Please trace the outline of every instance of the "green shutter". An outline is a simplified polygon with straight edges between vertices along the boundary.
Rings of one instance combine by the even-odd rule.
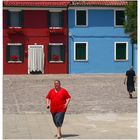
[[[126,44],[125,43],[121,43],[120,45],[120,43],[116,45],[116,60],[126,60]]]
[[[24,11],[20,11],[22,12],[19,12],[19,26],[22,27],[23,27],[23,25],[24,19],[23,21],[24,17]]]
[[[7,11],[7,26],[10,27],[10,19],[11,21],[10,17],[11,19],[10,15],[10,11]]]
[[[20,54],[20,61],[24,62],[24,46],[22,45],[18,46],[21,48],[19,48]]]
[[[76,60],[85,60],[86,58],[86,44],[84,43],[77,43],[76,46]]]
[[[60,24],[63,28],[64,26],[64,11],[62,11],[62,13],[60,15],[60,23],[62,24]]]
[[[64,63],[65,59],[65,46],[63,45],[59,47],[61,47],[61,61],[63,61]]]
[[[48,45],[48,62],[51,61],[51,45]]]
[[[51,16],[49,11],[48,14],[48,27],[51,27],[51,20],[50,22],[51,18],[50,20]]]
[[[125,20],[125,12],[123,11],[116,11],[116,25],[123,25]]]
[[[86,11],[84,10],[79,10],[81,11],[77,11],[76,15],[77,13],[76,17],[77,15],[77,25],[86,25]]]
[[[7,62],[10,61],[10,47],[11,46],[7,45],[6,50],[6,60]]]

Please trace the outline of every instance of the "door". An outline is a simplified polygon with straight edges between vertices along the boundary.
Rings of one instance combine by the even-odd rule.
[[[44,46],[42,45],[29,45],[28,48],[28,74],[32,73],[30,74],[35,73],[35,74],[38,73],[44,73]]]

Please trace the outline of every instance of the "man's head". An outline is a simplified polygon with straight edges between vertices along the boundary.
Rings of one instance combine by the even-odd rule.
[[[56,90],[59,90],[61,86],[61,84],[59,80],[55,80],[54,82],[54,86]]]
[[[133,66],[132,65],[129,69],[129,70],[133,70]]]

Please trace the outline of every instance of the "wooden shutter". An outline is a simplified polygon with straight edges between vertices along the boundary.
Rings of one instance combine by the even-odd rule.
[[[63,45],[61,45],[61,59],[64,63],[65,59],[65,46]]]
[[[62,11],[61,15],[60,13],[60,18],[61,26],[64,27],[64,11]]]
[[[10,47],[11,46],[7,45],[6,50],[6,60],[7,62],[10,61]]]
[[[21,48],[19,48],[20,54],[20,61],[24,62],[24,46],[22,45],[18,46]]]
[[[51,18],[50,20],[51,16],[49,11],[48,14],[48,27],[51,27],[51,20],[50,22]]]
[[[19,12],[19,26],[22,27],[23,27],[23,25],[24,19],[23,21],[24,17],[24,11],[20,11],[22,12]]]
[[[51,45],[48,45],[48,62],[51,61]]]
[[[116,46],[116,59],[119,60],[119,59],[122,60],[124,59],[125,61],[126,57],[126,44],[124,43],[118,43]]]
[[[10,22],[11,18],[10,11],[7,11],[7,26],[10,27]]]
[[[81,60],[79,59],[85,60],[86,58],[86,44],[84,43],[79,43],[77,44],[76,45],[76,59]]]

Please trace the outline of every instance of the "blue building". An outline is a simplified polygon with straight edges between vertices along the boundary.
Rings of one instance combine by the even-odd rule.
[[[133,58],[131,41],[128,35],[124,31],[123,24],[126,19],[125,14],[125,7],[126,3],[121,2],[115,3],[110,6],[110,2],[109,1],[105,3],[94,3],[75,2],[69,7],[68,12],[68,18],[69,36],[68,40],[69,50],[69,73],[125,73],[128,68],[132,65]]]

